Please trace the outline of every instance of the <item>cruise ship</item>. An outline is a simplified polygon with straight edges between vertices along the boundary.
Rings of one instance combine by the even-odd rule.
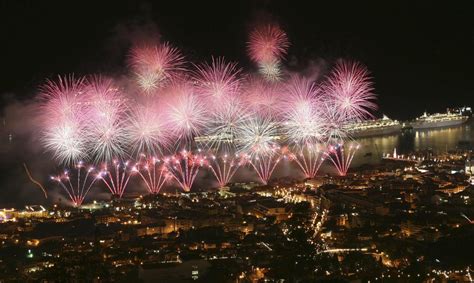
[[[349,135],[355,138],[383,135],[397,134],[401,131],[402,127],[401,123],[399,121],[390,119],[385,114],[381,119],[377,119],[369,120],[361,122],[353,123],[346,125],[346,128]]]
[[[413,121],[409,122],[409,125],[415,130],[429,129],[433,128],[450,127],[457,126],[462,124],[468,121],[469,117],[462,112],[461,111],[457,112],[453,112],[447,111],[449,112],[443,113],[427,114],[426,112],[420,117],[417,118]]]

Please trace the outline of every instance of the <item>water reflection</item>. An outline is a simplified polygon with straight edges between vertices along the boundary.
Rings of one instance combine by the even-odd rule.
[[[457,127],[416,131],[396,135],[373,137],[357,139],[356,141],[360,143],[361,147],[354,160],[353,166],[358,166],[365,163],[373,164],[380,162],[381,156],[385,153],[392,153],[395,147],[399,154],[403,154],[418,150],[430,149],[437,153],[444,152],[458,147],[460,141],[474,141],[473,121]]]

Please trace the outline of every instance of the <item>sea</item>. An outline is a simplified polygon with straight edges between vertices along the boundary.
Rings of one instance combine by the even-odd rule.
[[[397,154],[405,154],[417,151],[431,150],[434,154],[443,153],[451,150],[462,149],[468,150],[473,148],[474,142],[474,121],[471,120],[464,124],[455,127],[431,129],[403,132],[392,135],[377,136],[357,139],[353,141],[361,145],[354,158],[352,165],[355,167],[364,164],[376,164],[380,162],[383,155],[388,153],[392,154],[396,148]]]

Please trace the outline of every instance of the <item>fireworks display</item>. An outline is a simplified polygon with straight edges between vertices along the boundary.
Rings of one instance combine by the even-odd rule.
[[[169,159],[165,160],[168,171],[170,172],[175,180],[183,190],[183,191],[188,192],[190,191],[198,173],[200,168],[204,165],[205,158],[199,154],[194,154],[191,152],[186,150],[182,150],[181,152],[173,156]]]
[[[248,52],[251,60],[258,64],[259,71],[263,76],[266,79],[270,81],[276,81],[281,78],[280,61],[287,52],[289,46],[289,42],[286,34],[275,22],[258,26],[250,33],[248,44]]]
[[[209,121],[209,113],[204,102],[195,92],[194,86],[189,82],[184,81],[175,83],[172,87],[166,102],[167,106],[166,115],[167,113],[167,124],[171,133],[179,142],[175,144],[190,147],[194,141],[194,137],[198,136],[204,132],[205,127]]]
[[[282,109],[282,103],[284,95],[283,89],[280,84],[276,83],[270,83],[265,81],[258,77],[250,77],[247,82],[243,96],[243,101],[254,114],[258,114],[265,117],[276,118],[279,114]]]
[[[167,181],[171,179],[171,175],[168,171],[164,162],[165,161],[155,157],[147,158],[146,156],[142,156],[140,160],[132,170],[136,171],[139,175],[145,184],[148,190],[152,194],[158,194]]]
[[[259,156],[255,156],[253,159],[250,155],[245,157],[248,164],[250,164],[257,174],[260,180],[263,185],[267,185],[276,167],[280,161],[280,157],[276,149],[272,154],[270,154]]]
[[[372,101],[376,98],[372,92],[373,90],[372,83],[370,79],[368,71],[366,67],[357,62],[345,61],[339,61],[332,72],[328,77],[325,84],[326,93],[336,108],[345,116],[359,121],[372,116],[370,111],[376,109],[377,105]]]
[[[344,144],[333,145],[329,146],[328,150],[325,155],[331,160],[338,172],[340,176],[344,176],[347,174],[349,167],[356,152],[359,148],[359,145],[350,144],[348,147]]]
[[[237,135],[238,128],[250,117],[246,108],[240,100],[234,97],[235,98],[229,98],[223,101],[211,112],[204,136],[196,139],[197,142],[207,148],[217,151],[222,150],[225,152],[234,151],[235,149],[235,138]]]
[[[257,116],[246,121],[239,126],[237,134],[237,142],[239,153],[250,155],[252,157],[256,157],[269,155],[273,155],[276,147],[277,147],[278,130],[277,123],[268,118],[261,118]]]
[[[157,45],[135,46],[130,53],[130,64],[135,74],[137,83],[140,89],[146,94],[154,94],[154,91],[164,86],[172,79],[179,74],[181,70],[183,70],[184,59],[179,50],[173,47],[167,42]]]
[[[113,83],[111,79],[105,79],[98,77],[94,77],[88,84],[87,94],[89,100],[85,103],[90,104],[90,115],[91,121],[86,126],[90,135],[89,141],[91,154],[97,162],[102,161],[106,161],[124,156],[128,145],[127,132],[128,121],[126,118],[126,113],[128,109],[128,105],[125,99]]]
[[[196,72],[195,79],[197,83],[197,90],[198,94],[202,95],[212,101],[213,100],[222,101],[239,93],[241,84],[241,81],[239,77],[241,70],[238,68],[236,63],[226,63],[223,57],[215,59],[213,57],[211,64],[206,63],[196,66]]]
[[[319,148],[318,145],[313,145],[309,144],[289,154],[290,159],[295,161],[304,174],[305,178],[314,178],[317,174],[321,166],[325,159],[325,153],[324,149]]]
[[[137,105],[129,118],[129,123],[127,131],[128,137],[131,144],[132,155],[146,153],[154,155],[161,152],[170,145],[171,141],[168,131],[168,129],[164,123],[162,116],[157,110],[158,107]]]
[[[103,180],[103,182],[109,190],[113,196],[121,198],[123,195],[128,185],[131,175],[136,172],[135,168],[130,166],[130,161],[122,162],[115,160],[109,165],[104,165],[103,169],[99,174],[99,178]]]
[[[213,155],[207,160],[208,164],[208,167],[211,171],[215,177],[218,183],[220,188],[224,187],[228,184],[243,162],[240,160],[239,155],[231,156],[227,154],[223,154],[222,156],[217,156]]]
[[[86,126],[88,111],[83,102],[83,98],[85,91],[84,78],[77,79],[72,76],[66,77],[58,77],[57,81],[49,81],[43,86],[39,95],[42,103],[40,108],[42,125],[42,140],[44,145],[48,151],[52,152],[55,159],[61,163],[73,163],[78,161],[82,158],[86,157],[88,149],[86,144],[88,135]]]
[[[250,33],[247,44],[247,52],[252,62],[256,64],[256,73],[249,72],[222,57],[211,58],[210,62],[187,62],[182,52],[167,42],[143,45],[137,44],[132,47],[129,56],[130,76],[119,82],[99,75],[82,77],[66,76],[45,82],[39,92],[42,144],[58,164],[72,168],[79,180],[72,182],[70,171],[53,178],[64,189],[75,205],[80,206],[96,179],[115,196],[122,197],[131,179],[135,176],[141,180],[151,194],[157,194],[166,186],[178,186],[185,192],[191,191],[201,169],[212,173],[220,187],[226,186],[244,164],[254,170],[263,184],[267,184],[281,160],[287,159],[301,170],[305,178],[314,178],[324,161],[329,159],[340,175],[346,175],[359,145],[351,143],[347,130],[347,124],[370,118],[376,107],[372,80],[366,67],[356,61],[340,60],[325,74],[314,80],[286,70],[284,58],[288,51],[289,43],[287,35],[277,23],[267,23],[255,27]],[[103,168],[98,172],[89,168]],[[208,157],[201,152],[212,152]]]
[[[66,170],[61,174],[57,176],[52,176],[51,179],[57,182],[64,190],[67,194],[72,203],[76,206],[80,206],[96,181],[100,176],[93,167],[86,167],[83,162],[79,162],[70,170]]]
[[[298,145],[315,144],[322,141],[324,134],[324,121],[319,108],[320,101],[318,101],[318,91],[314,83],[306,79],[298,78],[294,78],[291,83],[288,84],[287,91],[288,95],[283,112],[284,112],[283,130],[290,143]]]

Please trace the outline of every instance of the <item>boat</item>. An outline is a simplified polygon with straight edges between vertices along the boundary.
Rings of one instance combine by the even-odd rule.
[[[385,115],[379,119],[368,120],[360,122],[352,123],[345,126],[349,136],[356,138],[368,137],[373,136],[386,135],[397,134],[401,132],[402,126],[400,122],[396,120],[392,120]]]
[[[410,126],[415,130],[430,129],[434,128],[451,127],[457,126],[463,124],[468,121],[469,117],[465,115],[461,112],[452,112],[448,110],[448,112],[444,113],[427,114],[426,112],[421,116],[417,118],[413,121],[409,122]]]

